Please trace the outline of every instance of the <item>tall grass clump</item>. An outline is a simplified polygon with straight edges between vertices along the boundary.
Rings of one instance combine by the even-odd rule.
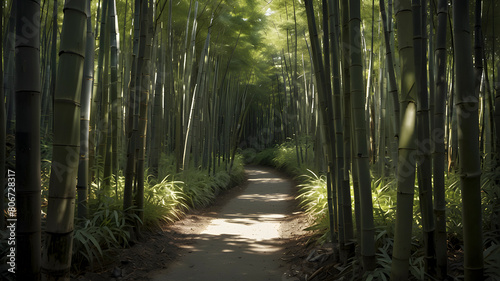
[[[327,240],[330,235],[330,231],[328,218],[327,203],[326,177],[323,175],[319,176],[309,169],[309,174],[300,176],[303,183],[298,185],[299,189],[299,194],[296,199],[300,200],[299,206],[303,208],[308,215],[313,219],[313,225],[305,229],[311,231],[319,236],[317,242],[321,244]]]
[[[101,265],[108,253],[114,249],[126,247],[129,245],[130,237],[129,229],[133,226],[129,222],[139,218],[132,212],[128,213],[121,210],[121,202],[112,198],[108,198],[100,202],[96,201],[91,203],[98,205],[90,208],[89,219],[84,220],[79,219],[75,225],[73,253],[73,265],[77,270],[81,268],[85,265],[92,265],[96,262]]]
[[[180,219],[188,208],[187,202],[187,197],[183,192],[184,182],[180,181],[170,180],[168,175],[162,181],[158,182],[150,177],[145,185],[144,225],[147,227],[159,227],[163,223],[171,223]]]
[[[277,148],[275,157],[273,159],[273,163],[276,168],[284,170],[293,174],[300,174],[299,169],[298,171],[299,165],[296,154],[295,145],[291,142],[285,142],[278,146]]]
[[[229,184],[225,187],[227,188],[225,189],[230,188],[242,183],[246,180],[246,176],[244,166],[244,160],[242,155],[238,153],[235,157],[233,165],[231,170],[229,174],[230,178]]]
[[[218,190],[212,186],[212,180],[209,174],[205,171],[193,169],[190,169],[183,172],[182,177],[184,184],[182,187],[182,192],[186,195],[187,203],[190,208],[195,208],[207,206],[209,204],[215,199],[216,193]]]
[[[308,168],[313,166],[313,162],[314,158],[313,153],[313,149],[309,146],[311,146],[311,142],[304,138],[299,138],[298,142],[291,140],[283,143],[276,148],[273,160],[272,159],[273,166],[295,177],[303,175],[308,174]]]

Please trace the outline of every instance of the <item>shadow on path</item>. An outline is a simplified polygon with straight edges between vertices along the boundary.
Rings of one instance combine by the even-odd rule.
[[[214,217],[205,229],[199,233],[189,235],[193,243],[185,246],[185,253],[164,270],[153,272],[148,276],[154,280],[167,280],[171,281],[198,280],[208,281],[223,280],[280,280],[285,270],[285,263],[281,259],[284,249],[284,243],[289,233],[284,233],[282,226],[294,205],[292,182],[267,169],[256,167],[247,167],[248,184],[241,194],[227,202]]]

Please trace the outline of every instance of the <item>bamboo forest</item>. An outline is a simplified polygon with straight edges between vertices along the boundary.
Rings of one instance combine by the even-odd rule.
[[[1,0],[0,77],[3,102],[0,108],[0,172],[1,176],[0,280],[289,280],[500,280],[500,18],[500,0],[88,0]]]

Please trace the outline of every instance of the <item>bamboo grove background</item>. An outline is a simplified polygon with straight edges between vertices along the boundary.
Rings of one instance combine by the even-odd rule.
[[[16,233],[18,279],[67,279],[71,270],[100,259],[107,248],[125,246],[141,238],[141,229],[179,218],[186,209],[208,204],[221,190],[243,179],[242,162],[278,165],[296,175],[306,175],[300,197],[307,211],[317,219],[312,229],[323,235],[321,241],[333,241],[334,257],[346,266],[340,273],[355,278],[389,278],[399,280],[433,278],[444,280],[450,273],[470,281],[499,275],[500,111],[498,44],[498,1],[399,0],[395,1],[324,0],[236,1],[174,1],[162,0],[36,1],[1,1],[3,104],[0,108],[2,153],[0,172],[15,171],[18,227]],[[451,255],[463,255],[463,269],[450,267]],[[7,206],[7,188],[1,206]],[[0,228],[5,231],[5,221],[0,219]]]

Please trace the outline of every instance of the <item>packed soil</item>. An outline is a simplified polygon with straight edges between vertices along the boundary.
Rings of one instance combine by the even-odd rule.
[[[152,232],[145,232],[142,240],[129,248],[116,250],[110,255],[110,259],[102,264],[87,268],[85,272],[75,273],[72,279],[81,281],[120,280],[278,280],[298,281],[303,280],[317,269],[315,265],[304,261],[308,256],[320,254],[325,251],[310,243],[310,233],[304,230],[309,224],[307,216],[301,211],[295,198],[297,190],[295,184],[284,175],[270,168],[264,167],[246,167],[248,180],[244,183],[220,194],[211,206],[201,209],[190,211],[183,219]]]

